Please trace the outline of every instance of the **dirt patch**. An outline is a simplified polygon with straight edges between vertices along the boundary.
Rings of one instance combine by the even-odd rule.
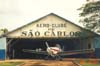
[[[49,60],[32,60],[34,61],[29,61],[25,62],[21,65],[18,66],[79,66],[77,65],[74,63],[72,62],[74,61],[61,61]]]

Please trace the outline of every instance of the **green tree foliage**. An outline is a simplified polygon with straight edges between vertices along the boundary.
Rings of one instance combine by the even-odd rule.
[[[0,29],[0,35],[1,35],[8,32],[8,29],[6,28],[2,29]]]
[[[84,6],[79,9],[79,10],[83,11],[79,14],[81,18],[82,16],[83,18],[79,21],[82,22],[84,26],[88,29],[96,32],[100,32],[100,1],[95,1],[93,2],[92,2],[84,4]]]

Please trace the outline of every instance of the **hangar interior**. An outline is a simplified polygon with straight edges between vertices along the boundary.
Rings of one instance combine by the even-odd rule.
[[[63,38],[59,39],[50,39],[52,38],[44,39],[39,39],[25,38],[13,38],[13,40],[8,44],[7,49],[7,56],[11,59],[34,59],[32,58],[37,59],[44,58],[45,56],[46,55],[42,55],[31,53],[21,51],[24,49],[35,50],[39,48],[40,48],[44,51],[46,51],[46,47],[47,49],[45,42],[48,42],[49,46],[52,47],[53,47],[57,44],[59,44],[61,47],[63,51],[67,51],[78,50],[87,49],[91,48],[91,45],[89,45],[85,42],[89,41],[85,38],[73,38],[67,39]],[[9,38],[8,41],[12,39],[10,38]]]

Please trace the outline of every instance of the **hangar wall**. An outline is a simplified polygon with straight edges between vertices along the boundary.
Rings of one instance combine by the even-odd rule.
[[[6,38],[4,37],[2,38],[0,38],[0,60],[2,60],[6,59]]]
[[[69,21],[68,20],[64,20],[64,19],[53,14],[50,14],[40,19],[26,25],[21,27],[21,28],[18,29],[8,34],[7,37],[14,38],[20,38],[18,37],[23,38],[68,38],[81,37],[92,36],[92,33],[88,31],[88,32],[81,28],[82,27],[77,26]]]
[[[100,58],[100,37],[96,37],[95,39],[94,37],[94,44],[95,52],[95,56],[96,58]]]

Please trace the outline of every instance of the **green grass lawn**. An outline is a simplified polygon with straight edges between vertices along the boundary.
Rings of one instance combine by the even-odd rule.
[[[2,62],[1,64],[0,62],[0,66],[15,66],[21,64],[23,62]]]

